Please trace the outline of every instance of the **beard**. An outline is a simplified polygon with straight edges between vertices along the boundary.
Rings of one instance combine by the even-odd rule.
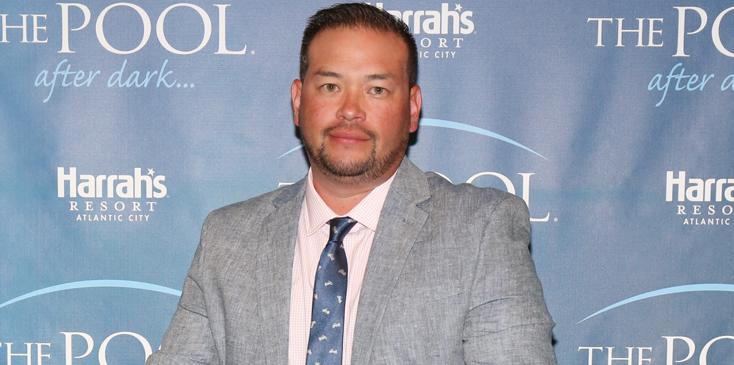
[[[344,161],[327,148],[324,141],[317,147],[302,134],[302,141],[304,145],[311,164],[326,174],[350,182],[365,182],[375,180],[386,174],[395,162],[401,160],[407,148],[409,140],[409,135],[407,134],[401,138],[398,144],[391,149],[380,155],[377,154],[377,137],[373,132],[366,130],[359,126],[349,127],[359,130],[369,136],[369,141],[371,145],[369,153],[362,160],[356,160]],[[326,129],[322,132],[322,136],[326,136],[333,130],[341,126],[335,126]]]

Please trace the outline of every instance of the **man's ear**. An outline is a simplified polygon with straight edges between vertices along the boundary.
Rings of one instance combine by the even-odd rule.
[[[409,102],[410,106],[410,131],[411,133],[415,132],[418,128],[418,124],[422,105],[422,96],[420,87],[416,84],[417,85],[412,86],[410,90]]]
[[[300,122],[299,117],[301,95],[302,83],[300,79],[296,79],[292,82],[291,89],[291,97],[293,116],[293,121],[296,126],[299,126]]]

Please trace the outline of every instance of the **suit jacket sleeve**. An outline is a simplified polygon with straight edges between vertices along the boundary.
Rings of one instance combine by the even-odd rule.
[[[552,343],[551,331],[553,324],[544,302],[541,287],[529,252],[530,228],[528,211],[523,201],[513,196],[509,196],[497,204],[490,214],[479,249],[471,287],[469,310],[465,320],[463,335],[465,362],[469,364],[556,364]]]
[[[169,365],[220,364],[218,357],[207,312],[204,294],[200,285],[203,279],[204,272],[205,249],[204,245],[207,227],[206,222],[202,231],[202,236],[183,286],[182,295],[179,301],[177,309],[162,342],[160,350],[148,358],[146,365]]]

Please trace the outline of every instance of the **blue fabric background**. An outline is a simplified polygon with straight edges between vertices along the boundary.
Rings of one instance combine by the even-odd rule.
[[[423,169],[437,171],[456,183],[471,180],[477,185],[511,189],[528,200],[533,221],[532,252],[556,326],[556,351],[561,364],[607,364],[608,358],[649,358],[652,365],[692,358],[680,363],[701,364],[701,351],[709,341],[708,364],[730,363],[734,357],[732,342],[734,331],[734,285],[732,225],[686,225],[685,218],[732,218],[732,201],[666,201],[666,172],[686,172],[686,179],[734,179],[732,111],[734,91],[719,88],[728,75],[734,73],[734,60],[716,48],[711,33],[719,13],[721,43],[734,49],[734,16],[723,11],[734,3],[694,1],[681,5],[670,2],[504,1],[383,1],[387,10],[453,12],[468,17],[474,28],[470,34],[426,34],[427,27],[415,30],[422,54],[419,80],[424,94],[423,122],[408,156]],[[265,192],[303,177],[307,167],[291,122],[289,86],[297,76],[300,35],[308,15],[329,3],[322,1],[300,2],[237,1],[226,8],[226,44],[231,51],[248,47],[245,55],[216,55],[219,33],[218,2],[190,1],[208,14],[212,24],[211,39],[201,51],[187,56],[167,52],[155,35],[159,15],[172,1],[133,1],[151,18],[151,38],[139,52],[119,56],[102,47],[94,30],[100,13],[114,1],[81,1],[91,14],[87,27],[69,33],[71,53],[62,53],[62,7],[54,2],[5,1],[0,6],[8,25],[20,25],[23,14],[45,14],[39,43],[32,43],[31,17],[27,15],[29,43],[21,43],[22,30],[7,28],[7,42],[0,47],[0,364],[25,364],[26,343],[31,343],[32,364],[40,364],[36,349],[51,356],[43,364],[64,364],[68,355],[74,364],[143,364],[145,343],[156,349],[175,307],[179,290],[195,248],[202,219],[211,209]],[[57,190],[59,169],[77,168],[77,175],[133,175],[135,169],[165,177],[166,197],[125,198],[114,194],[97,198],[70,198],[68,182],[61,198]],[[141,17],[128,6],[112,7],[101,24],[107,42],[124,51],[136,47],[143,34]],[[176,7],[164,19],[166,41],[182,50],[194,49],[203,37],[202,19],[189,7]],[[654,40],[661,47],[636,47],[637,34],[623,34],[623,47],[616,47],[618,20],[604,22],[603,47],[597,47],[597,24],[588,18],[623,18],[624,29],[637,28],[637,18],[660,18]],[[672,69],[715,76],[702,90],[675,90],[675,78],[660,106],[662,91],[647,88],[657,73],[664,82]],[[686,57],[675,57],[680,13],[674,6],[698,7],[709,16],[702,32],[684,37]],[[108,78],[125,64],[124,81],[136,71],[173,71],[163,80],[175,85],[168,88],[154,80],[145,87],[107,86]],[[59,75],[52,95],[39,79],[46,70],[48,83],[60,62],[63,69],[101,72],[88,86],[63,85]],[[102,202],[124,204],[121,222],[76,222],[77,214],[103,215]],[[688,9],[684,32],[693,32],[701,22],[697,12]],[[83,12],[69,7],[69,28],[82,26]],[[154,211],[131,212],[133,203],[155,202]],[[148,214],[148,222],[128,222],[130,214]],[[642,42],[648,44],[647,19]],[[73,200],[81,211],[69,211]],[[691,215],[698,204],[703,214]]]

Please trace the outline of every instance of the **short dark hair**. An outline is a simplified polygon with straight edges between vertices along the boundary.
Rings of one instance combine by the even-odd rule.
[[[321,31],[341,27],[364,27],[380,31],[388,32],[398,35],[404,42],[407,47],[408,53],[407,71],[410,87],[417,83],[418,64],[417,59],[417,48],[415,40],[407,25],[401,20],[395,17],[386,11],[364,3],[345,3],[335,5],[320,10],[310,17],[303,34],[300,52],[300,63],[299,76],[302,81],[308,68],[308,48],[314,37]]]

